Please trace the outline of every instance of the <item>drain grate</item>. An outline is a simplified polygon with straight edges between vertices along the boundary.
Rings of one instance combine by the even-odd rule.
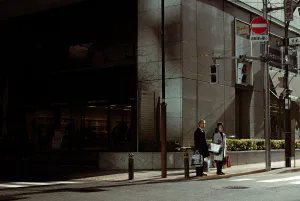
[[[222,188],[229,189],[246,189],[250,187],[240,186],[226,186],[228,187],[224,187]]]

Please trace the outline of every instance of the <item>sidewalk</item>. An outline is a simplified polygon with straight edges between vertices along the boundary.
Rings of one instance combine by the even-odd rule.
[[[260,163],[258,164],[251,164],[245,165],[233,166],[230,168],[226,168],[222,171],[226,174],[222,176],[216,176],[216,168],[211,168],[206,177],[195,177],[196,173],[194,168],[190,168],[190,179],[204,179],[202,180],[213,179],[226,178],[234,176],[240,176],[245,175],[265,172],[265,163]],[[134,173],[134,180],[130,180],[133,182],[138,181],[142,182],[145,181],[170,181],[175,180],[173,181],[185,179],[184,176],[184,169],[179,170],[169,169],[167,172],[167,178],[161,178],[161,171],[153,170],[136,170]],[[118,173],[115,171],[105,171],[102,173],[107,175],[88,177],[75,180],[96,181],[105,181],[109,182],[122,181],[128,181],[128,173]],[[292,168],[285,168],[284,160],[280,162],[272,162],[271,166],[273,171],[272,172],[284,171],[288,170],[293,169],[294,165],[294,161],[292,161]],[[296,168],[300,166],[300,160],[296,160]]]

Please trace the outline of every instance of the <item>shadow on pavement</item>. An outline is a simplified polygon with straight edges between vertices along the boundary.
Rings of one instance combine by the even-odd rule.
[[[12,201],[26,199],[29,197],[22,197],[8,196],[0,196],[0,201]]]

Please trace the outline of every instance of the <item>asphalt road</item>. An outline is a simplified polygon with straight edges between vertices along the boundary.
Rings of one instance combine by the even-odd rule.
[[[92,181],[56,182],[47,182],[42,185],[35,186],[34,183],[0,183],[0,201],[19,200],[30,201],[34,200],[53,201],[71,201],[69,200],[97,201],[101,200],[106,201],[160,201],[172,200],[173,201],[181,200],[198,201],[250,201],[300,201],[300,172],[279,174],[278,172],[271,172],[224,179],[210,180],[204,180],[194,179],[187,181],[146,183],[142,182],[128,181],[124,182]]]

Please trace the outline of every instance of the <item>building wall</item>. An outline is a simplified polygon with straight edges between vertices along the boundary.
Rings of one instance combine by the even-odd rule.
[[[180,140],[182,137],[182,64],[183,46],[181,33],[182,27],[182,5],[181,0],[165,0],[165,41],[166,61],[165,65],[166,69],[166,81],[165,79],[166,89],[167,117],[167,131],[169,140]],[[138,74],[139,90],[155,92],[155,98],[161,97],[161,37],[160,33],[161,15],[161,0],[139,0],[138,3]]]
[[[249,90],[235,86],[235,60],[218,60],[219,66],[219,84],[210,84],[210,67],[213,63],[212,56],[238,56],[244,54],[251,56],[258,56],[262,53],[260,43],[252,43],[247,39],[237,36],[235,32],[235,19],[241,20],[248,24],[257,15],[226,1],[214,0],[165,0],[166,6],[165,10],[166,50],[166,78],[167,126],[168,139],[175,139],[181,141],[183,146],[187,146],[189,142],[193,140],[193,134],[199,120],[204,118],[207,122],[206,126],[207,137],[211,136],[218,121],[224,122],[227,135],[239,138],[264,138],[263,72],[259,61],[253,61],[253,88]],[[138,53],[139,89],[157,92],[157,97],[161,95],[161,81],[160,22],[160,0],[139,0],[138,31]],[[283,36],[283,29],[278,25],[271,23],[271,32]]]

